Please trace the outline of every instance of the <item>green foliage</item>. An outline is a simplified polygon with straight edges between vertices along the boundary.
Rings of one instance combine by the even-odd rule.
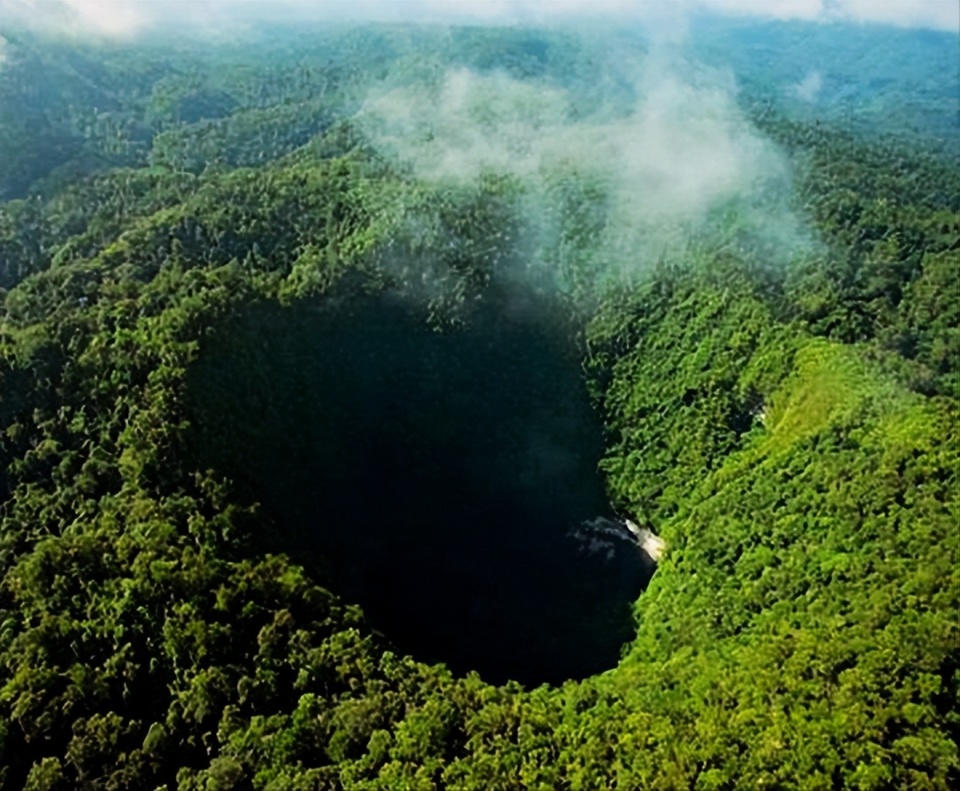
[[[9,167],[0,178],[0,521],[0,788],[358,788],[952,788],[960,782],[958,458],[958,200],[953,171],[934,155],[771,114],[762,125],[792,153],[798,200],[824,244],[788,271],[772,268],[749,247],[733,255],[701,246],[622,287],[597,289],[586,251],[605,218],[603,185],[565,180],[549,184],[565,229],[556,280],[525,270],[521,181],[489,176],[461,190],[424,184],[380,160],[349,121],[357,95],[396,61],[434,40],[438,60],[553,78],[586,58],[564,35],[460,30],[437,44],[433,33],[376,28],[325,35],[319,56],[311,39],[253,67],[228,50],[210,61],[184,53],[77,50],[18,38],[0,82],[0,154]],[[312,392],[282,392],[248,431],[198,455],[190,388],[204,348],[247,349],[250,360],[224,359],[223,418],[239,410],[247,386],[273,350],[302,351],[300,338],[268,344],[283,332],[329,331],[303,311],[363,304],[368,324],[343,337],[341,357],[429,338],[445,343],[495,305],[522,312],[550,297],[552,333],[580,340],[584,378],[607,432],[603,463],[610,498],[619,510],[653,525],[668,551],[633,611],[637,627],[616,669],[579,681],[528,690],[513,682],[498,686],[399,654],[323,570],[325,561],[263,549],[277,513],[239,494],[226,454],[264,477],[286,475],[276,458],[248,458],[238,446],[268,425],[315,438],[330,415],[299,418]],[[405,299],[419,323],[375,324],[387,298]],[[470,359],[447,359],[451,385]],[[522,271],[528,291],[506,287]]]

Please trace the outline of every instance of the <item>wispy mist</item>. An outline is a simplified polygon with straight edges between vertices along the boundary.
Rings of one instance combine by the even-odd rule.
[[[218,35],[260,23],[297,19],[320,20],[540,25],[590,20],[646,21],[655,24],[681,25],[684,16],[705,13],[747,18],[867,23],[957,31],[960,26],[960,9],[954,0],[672,0],[668,3],[649,0],[321,0],[85,0],[1,0],[0,23],[17,23],[63,34],[129,37],[162,27],[174,27]]]
[[[793,93],[801,99],[807,102],[813,102],[817,97],[821,90],[823,81],[821,73],[815,70],[808,73],[805,78],[793,87]]]
[[[582,98],[592,87],[516,79],[503,72],[478,73],[461,67],[409,84],[388,86],[368,97],[357,119],[377,148],[433,185],[463,187],[487,175],[514,178],[521,195],[526,265],[566,271],[572,268],[628,279],[659,260],[683,255],[693,238],[715,247],[757,243],[783,259],[805,246],[806,234],[790,208],[790,169],[783,154],[751,126],[737,105],[733,75],[696,66],[670,50],[639,58],[629,78],[633,99],[625,104],[623,90],[604,98],[602,80],[590,96],[590,112],[584,112]],[[618,63],[635,60],[618,52]]]

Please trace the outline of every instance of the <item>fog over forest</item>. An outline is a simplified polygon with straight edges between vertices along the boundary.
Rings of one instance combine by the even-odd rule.
[[[412,0],[408,2],[0,0],[0,789],[364,789],[955,788],[960,786],[960,448],[957,417],[960,398],[960,9],[954,0],[684,0]]]

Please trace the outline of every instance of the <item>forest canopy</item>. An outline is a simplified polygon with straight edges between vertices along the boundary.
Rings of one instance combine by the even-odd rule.
[[[234,39],[148,37],[110,43],[11,25],[0,53],[0,789],[243,789],[954,788],[960,785],[960,480],[960,240],[958,38],[951,33],[801,22],[743,23],[709,17],[692,23],[682,46],[633,29],[385,24],[267,25]],[[660,536],[666,549],[655,565],[638,550],[626,521]]]

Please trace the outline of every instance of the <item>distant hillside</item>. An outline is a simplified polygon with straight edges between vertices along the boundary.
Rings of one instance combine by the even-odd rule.
[[[695,789],[769,788],[948,789],[960,787],[960,442],[960,199],[952,157],[956,96],[950,37],[875,29],[703,23],[690,36],[705,61],[732,64],[736,79],[689,56],[670,61],[624,28],[613,33],[398,26],[260,31],[249,44],[106,47],[13,34],[0,82],[0,187],[0,789]],[[625,519],[660,537],[665,549],[655,569],[630,538]]]

